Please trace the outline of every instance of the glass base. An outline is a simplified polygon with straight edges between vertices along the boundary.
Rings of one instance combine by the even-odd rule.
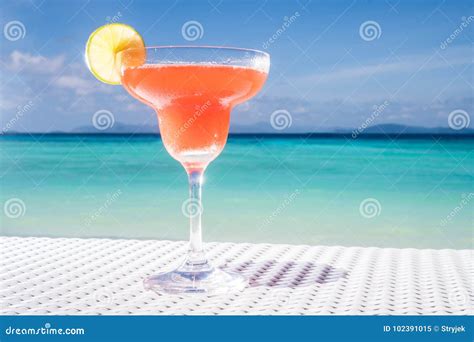
[[[188,260],[175,270],[168,272],[158,274],[150,277],[144,280],[144,285],[145,289],[154,291],[158,293],[179,294],[194,294],[198,293],[207,294],[224,294],[243,290],[248,284],[248,280],[239,274],[225,271],[219,268],[215,268],[206,261],[195,263],[189,262]]]

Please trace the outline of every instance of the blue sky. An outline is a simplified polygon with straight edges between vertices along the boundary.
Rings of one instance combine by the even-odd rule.
[[[2,1],[1,22],[3,29],[0,63],[2,77],[0,105],[3,129],[19,131],[46,131],[69,130],[82,126],[92,126],[92,117],[99,109],[112,112],[116,123],[155,126],[157,120],[153,111],[130,97],[122,87],[102,84],[89,73],[83,61],[84,45],[90,33],[99,26],[114,20],[130,24],[140,32],[148,45],[222,45],[264,49],[271,54],[271,69],[267,84],[257,97],[235,109],[232,118],[232,131],[271,131],[271,114],[277,110],[284,110],[291,114],[292,124],[285,132],[330,130],[336,127],[357,128],[372,116],[375,106],[388,102],[383,111],[372,120],[372,124],[393,123],[428,126],[448,126],[448,115],[455,110],[462,110],[473,116],[473,46],[474,10],[470,1],[223,1],[147,1],[131,0],[109,1],[72,1],[25,0],[21,1]],[[202,27],[202,37],[193,41],[186,40],[182,33],[183,24],[196,20]],[[375,28],[375,37],[360,31],[366,24]],[[8,30],[15,22],[20,31],[20,37]],[[291,23],[282,28],[291,17]]]

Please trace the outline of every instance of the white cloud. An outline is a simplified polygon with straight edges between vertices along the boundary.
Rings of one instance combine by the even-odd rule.
[[[33,109],[42,115],[31,115],[24,125],[35,130],[60,122],[64,129],[90,124],[90,117],[83,113],[93,113],[101,108],[108,108],[117,115],[117,121],[131,123],[146,120],[157,120],[152,110],[133,98],[121,86],[112,86],[101,83],[92,76],[84,63],[74,62],[66,65],[62,55],[47,57],[14,51],[4,59],[3,67],[4,71],[19,72],[17,77],[12,77],[0,87],[0,92],[5,95],[0,100],[2,119],[7,120],[15,116],[18,106],[23,105],[39,94],[43,100]],[[400,56],[401,59],[378,64],[373,61],[362,66],[356,63],[321,73],[309,75],[291,81],[303,89],[309,89],[319,82],[332,82],[328,87],[325,83],[314,92],[314,96],[300,97],[297,92],[288,92],[281,95],[259,96],[237,107],[232,116],[232,128],[241,131],[265,131],[274,132],[270,122],[271,113],[276,110],[284,109],[290,112],[293,118],[292,131],[324,130],[328,127],[342,127],[351,128],[358,127],[371,114],[373,105],[382,103],[389,96],[384,92],[370,92],[366,87],[348,97],[343,91],[353,91],[349,84],[346,89],[340,90],[339,85],[345,86],[352,81],[360,83],[372,74],[394,76],[405,71],[404,80],[419,69],[428,58],[429,54],[424,55]],[[417,98],[408,98],[406,94],[398,95],[390,101],[390,105],[378,119],[377,123],[400,123],[414,125],[431,125],[446,126],[448,114],[455,108],[472,109],[472,96],[465,98],[464,93],[453,92],[450,87],[450,93],[444,94],[435,102],[430,96],[419,100],[419,92],[412,92]],[[471,62],[471,55],[464,50],[452,47],[438,53],[424,66],[423,70],[441,69],[450,70],[452,65],[463,65]],[[425,73],[426,82],[431,82],[438,92],[445,88],[445,78],[430,79]],[[465,83],[461,83],[455,90],[466,88]],[[63,119],[67,115],[68,121]]]
[[[114,99],[120,102],[128,102],[130,100],[130,96],[126,94],[120,94],[122,95],[118,95],[114,96]]]
[[[54,80],[54,84],[58,87],[65,89],[69,89],[74,91],[78,95],[85,95],[90,93],[94,91],[95,85],[93,82],[86,79],[80,76],[74,75],[63,75]]]
[[[65,72],[53,80],[52,84],[58,88],[74,91],[75,95],[81,96],[91,94],[114,94],[117,90],[118,87],[105,84],[94,78],[85,65],[86,64],[72,63],[65,70]]]
[[[393,62],[380,61],[380,63],[353,66],[340,68],[332,71],[308,75],[301,79],[302,82],[321,83],[338,82],[344,80],[360,82],[361,78],[380,75],[390,73],[413,73],[415,72],[446,68],[451,68],[455,66],[472,64],[471,50],[465,47],[454,48],[453,46],[452,51],[444,51],[443,53],[428,55],[416,55],[400,56],[397,61]]]
[[[137,102],[135,103],[130,103],[124,108],[128,111],[135,112],[141,110],[143,110],[143,105]]]
[[[65,59],[63,55],[48,57],[40,55],[33,55],[27,52],[22,52],[15,49],[9,56],[4,65],[5,69],[12,72],[18,72],[23,79],[27,79],[27,77],[35,82],[42,82],[46,88],[51,84],[59,88],[73,91],[75,95],[86,95],[93,92],[109,94],[113,92],[112,87],[105,85],[94,79],[88,73],[87,67],[83,64],[77,63],[65,64]]]
[[[58,56],[50,58],[40,55],[33,55],[28,53],[24,53],[16,50],[10,54],[9,59],[5,64],[8,70],[16,72],[20,71],[24,71],[41,74],[53,74],[60,71],[63,68],[65,59],[63,55]]]

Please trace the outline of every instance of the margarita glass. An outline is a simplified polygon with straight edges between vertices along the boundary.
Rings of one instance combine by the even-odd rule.
[[[171,156],[182,164],[188,174],[189,184],[189,199],[182,205],[183,213],[190,218],[190,241],[188,253],[181,265],[175,270],[158,274],[145,280],[145,287],[157,292],[178,293],[225,293],[230,291],[243,289],[248,281],[240,275],[228,272],[213,266],[206,257],[202,242],[201,216],[202,212],[201,193],[204,172],[209,163],[219,155],[226,143],[229,129],[230,113],[234,106],[250,99],[259,92],[266,80],[270,65],[270,58],[268,54],[257,50],[217,47],[184,47],[149,47],[144,49],[130,49],[120,52],[118,56],[121,60],[121,83],[132,96],[151,107],[157,112],[161,137],[165,147]]]

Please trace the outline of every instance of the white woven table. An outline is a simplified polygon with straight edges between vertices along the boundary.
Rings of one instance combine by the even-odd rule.
[[[229,269],[239,271],[251,278],[250,286],[241,293],[218,296],[196,295],[192,296],[158,295],[143,288],[142,279],[178,261],[185,253],[187,246],[184,242],[95,239],[36,238],[0,237],[1,259],[0,282],[0,313],[4,315],[13,314],[41,315],[46,314],[64,315],[193,314],[365,314],[425,314],[429,315],[460,314],[472,314],[473,284],[472,250],[432,250],[297,246],[283,245],[215,243],[208,244],[209,257],[217,264],[226,264]]]

